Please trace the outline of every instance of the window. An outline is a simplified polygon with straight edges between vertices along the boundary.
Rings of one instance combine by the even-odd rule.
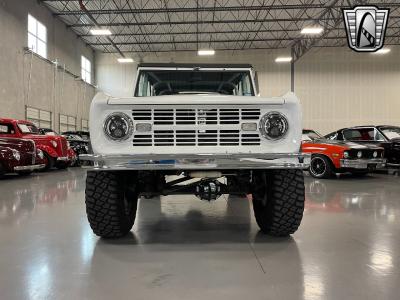
[[[157,96],[179,94],[218,94],[229,95],[250,96],[254,95],[250,74],[248,71],[240,71],[188,70],[181,70],[177,71],[171,70],[143,70],[140,72],[136,92],[136,96]]]
[[[343,132],[345,140],[360,141],[383,141],[384,139],[383,135],[379,133],[376,129],[372,128],[359,128],[355,129],[352,129],[346,130]]]
[[[33,123],[40,128],[52,128],[52,123],[51,112],[44,110],[38,109],[31,107],[26,107],[26,119],[31,122]]]
[[[1,124],[0,122],[0,134],[15,134],[15,132],[14,128],[12,124]]]
[[[36,20],[33,16],[29,15],[28,16],[28,48],[32,51],[45,58],[47,58],[47,30],[45,26],[40,22]]]
[[[23,134],[32,134],[30,133],[38,134],[40,133],[38,128],[35,125],[31,124],[18,123],[18,126],[20,130]]]
[[[88,120],[82,119],[81,122],[81,130],[84,131],[89,131],[89,124]]]
[[[380,127],[380,129],[386,136],[389,140],[396,139],[400,139],[400,127]]]
[[[84,81],[90,84],[91,84],[91,63],[86,57],[82,56],[81,59],[81,76]]]
[[[76,131],[76,117],[65,115],[60,114],[59,124],[60,128],[60,133],[66,132],[69,131]]]

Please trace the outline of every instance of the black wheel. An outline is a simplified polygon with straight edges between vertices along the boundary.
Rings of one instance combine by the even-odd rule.
[[[59,162],[56,164],[56,168],[61,170],[69,168],[68,167],[68,163],[66,162]]]
[[[255,171],[253,174],[254,191],[252,195],[253,201],[253,207],[256,221],[261,230],[266,233],[276,236],[287,236],[295,232],[298,228],[301,222],[303,214],[305,197],[304,176],[302,170],[270,170],[268,171]]]
[[[351,171],[351,174],[355,177],[362,177],[366,176],[369,172],[370,171],[362,170],[354,170],[356,171]]]
[[[333,173],[333,167],[331,162],[327,157],[319,155],[313,155],[310,162],[309,172],[313,177],[318,178],[328,178],[332,177]]]
[[[2,164],[0,162],[0,179],[4,178],[5,174],[6,173],[4,168]]]
[[[45,160],[45,167],[41,170],[43,171],[47,171],[53,168],[55,164],[55,159],[45,152],[43,151],[44,156]]]
[[[93,231],[97,235],[104,238],[115,238],[124,236],[130,231],[134,223],[136,215],[138,195],[136,188],[136,182],[137,172],[130,172],[128,177],[126,172],[88,171],[87,175],[85,197],[86,195],[86,209],[88,220]]]
[[[30,176],[28,175],[32,174],[33,171],[31,170],[27,170],[25,171],[21,171],[17,172],[18,175],[23,176]]]

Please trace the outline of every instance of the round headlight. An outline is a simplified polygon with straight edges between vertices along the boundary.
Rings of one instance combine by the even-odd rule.
[[[14,149],[13,149],[12,153],[13,151],[13,157],[18,161],[19,161],[21,157],[19,151],[18,151]]]
[[[107,137],[113,140],[125,140],[131,136],[133,129],[133,123],[129,116],[123,113],[113,113],[107,117],[104,123],[104,131]]]
[[[278,112],[269,112],[261,118],[259,125],[260,131],[264,138],[271,140],[278,140],[283,138],[287,133],[289,127],[287,118],[282,114]]]
[[[373,152],[373,156],[375,159],[378,155],[378,152],[376,151]]]
[[[362,152],[360,151],[357,152],[357,157],[360,158],[362,157]]]
[[[54,148],[57,148],[57,142],[54,140],[52,140],[51,143]]]
[[[346,158],[349,158],[350,154],[349,156],[349,152],[345,151],[344,152],[343,154],[344,158],[348,159]]]

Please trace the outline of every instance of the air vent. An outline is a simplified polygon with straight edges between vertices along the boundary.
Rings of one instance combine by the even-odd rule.
[[[174,123],[174,111],[173,109],[161,110],[158,109],[154,110],[154,125],[173,125]]]
[[[132,112],[132,116],[134,121],[148,121],[152,120],[152,112],[150,109],[146,109],[144,110],[133,110]]]

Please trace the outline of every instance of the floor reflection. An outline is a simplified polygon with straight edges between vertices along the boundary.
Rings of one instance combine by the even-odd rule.
[[[83,191],[85,174],[78,170],[64,171],[53,171],[50,173],[36,173],[26,177],[9,177],[1,181],[0,188],[0,224],[9,224],[18,223],[32,212],[37,205],[41,205],[48,206],[62,202],[67,201],[69,197],[74,198],[72,194],[77,194]]]
[[[347,212],[356,213],[360,213],[366,210],[370,210],[375,212],[375,217],[384,217],[390,221],[396,210],[399,210],[400,204],[396,199],[398,199],[398,178],[389,176],[376,175],[365,178],[348,178],[344,181],[340,179],[323,180],[307,177],[305,182],[306,198],[306,203],[305,208],[307,212],[313,212],[342,213]]]

